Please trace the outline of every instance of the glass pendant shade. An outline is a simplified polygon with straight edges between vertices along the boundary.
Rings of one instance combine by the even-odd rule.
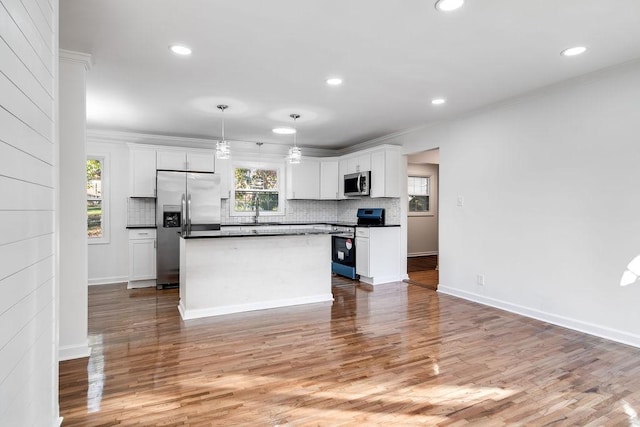
[[[296,146],[294,146],[289,149],[288,154],[288,159],[290,164],[298,164],[302,161],[301,160],[302,153],[300,148]]]
[[[288,160],[290,164],[300,164],[301,160],[302,153],[300,148],[296,144],[297,130],[295,127],[296,120],[301,116],[298,114],[291,114],[290,116],[294,121],[294,128],[295,132],[293,134],[293,146],[289,149],[288,154]]]
[[[216,142],[216,158],[219,159],[229,159],[230,157],[230,149],[229,142],[225,140],[220,140]]]
[[[216,107],[221,110],[223,115],[222,118],[222,139],[216,142],[216,159],[229,159],[231,154],[230,150],[230,146],[229,142],[225,138],[224,113],[224,112],[229,106],[221,104]]]

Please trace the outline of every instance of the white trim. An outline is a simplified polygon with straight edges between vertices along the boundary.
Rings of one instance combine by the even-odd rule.
[[[638,335],[579,320],[542,311],[473,293],[445,286],[439,285],[438,292],[482,304],[552,324],[613,341],[640,348],[640,335]]]
[[[62,417],[58,417],[55,421],[54,419],[53,426],[56,427],[60,427],[62,424],[64,418]]]
[[[136,289],[145,288],[156,287],[157,283],[156,279],[150,279],[146,280],[142,280],[128,281],[127,285],[127,289]]]
[[[333,301],[333,295],[330,293],[303,297],[275,300],[220,307],[200,309],[191,309],[187,310],[184,306],[182,299],[177,306],[183,320],[187,320],[213,316],[252,311],[276,308],[299,305],[326,302]]]
[[[408,275],[389,276],[385,276],[369,277],[361,275],[359,280],[364,283],[374,286],[389,283],[397,282],[401,282],[405,279],[403,277]]]
[[[427,256],[438,255],[438,251],[427,251],[425,252],[419,252],[411,253],[407,254],[407,257],[416,257]]]
[[[171,147],[194,148],[215,150],[215,143],[218,139],[195,138],[170,136],[166,135],[158,135],[130,132],[88,129],[87,132],[87,141],[93,142],[114,143],[124,143],[149,146],[151,148],[162,148]],[[245,141],[229,140],[232,152],[232,159],[236,157],[236,153],[243,154],[250,154],[271,155],[277,155],[280,159],[284,161],[290,147],[290,143],[284,144],[269,143],[265,142],[258,150],[257,141]],[[336,150],[306,147],[302,147],[305,156],[322,157],[330,157],[336,155]]]
[[[124,283],[128,282],[128,276],[115,276],[113,277],[108,277],[88,279],[88,284],[89,286],[114,284]]]
[[[88,71],[92,68],[93,62],[92,55],[80,52],[72,51],[71,50],[59,49],[59,61],[71,63],[78,63],[84,65],[86,71]]]
[[[91,348],[86,344],[82,345],[70,346],[60,346],[58,350],[58,360],[63,361],[81,358],[89,357],[91,354]]]

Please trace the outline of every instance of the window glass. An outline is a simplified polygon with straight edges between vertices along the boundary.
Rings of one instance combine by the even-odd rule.
[[[280,206],[279,176],[278,169],[257,168],[243,167],[236,167],[234,170],[234,212],[255,212],[257,205],[259,212],[279,212]]]
[[[409,213],[413,212],[426,213],[430,212],[430,177],[410,176],[408,178],[408,187]]]
[[[103,208],[103,182],[102,178],[103,174],[103,162],[99,159],[90,159],[86,160],[87,188],[87,232],[89,238],[102,238],[104,233]]]

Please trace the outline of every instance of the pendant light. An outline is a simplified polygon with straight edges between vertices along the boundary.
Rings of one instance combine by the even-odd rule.
[[[230,149],[229,142],[225,138],[224,112],[228,107],[228,105],[221,104],[216,107],[222,111],[222,139],[216,142],[216,159],[230,159]]]
[[[288,160],[290,164],[299,164],[301,161],[301,154],[302,156],[301,150],[296,144],[296,138],[297,132],[296,125],[296,121],[301,115],[293,113],[289,116],[294,119],[294,124],[293,145],[289,150],[288,155]]]

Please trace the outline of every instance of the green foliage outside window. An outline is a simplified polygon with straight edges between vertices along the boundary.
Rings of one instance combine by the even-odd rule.
[[[103,233],[102,220],[102,161],[95,159],[87,159],[86,165],[87,185],[87,227],[88,237],[93,238],[102,237]]]
[[[278,175],[277,170],[242,168],[234,168],[235,208],[235,212],[250,212],[255,211],[257,205],[259,210],[265,212],[278,210],[279,197],[278,190]]]

